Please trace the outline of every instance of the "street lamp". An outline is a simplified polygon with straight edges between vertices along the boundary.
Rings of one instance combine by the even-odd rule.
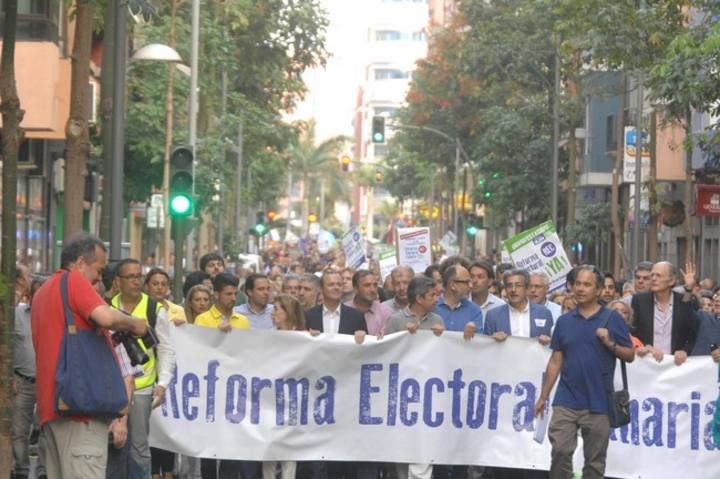
[[[182,62],[182,58],[176,50],[164,44],[153,43],[142,47],[135,52],[130,60],[137,61],[150,61],[173,62]]]
[[[178,52],[172,48],[163,44],[153,43],[144,46],[134,52],[131,61],[147,61],[175,63],[177,67],[181,65],[182,59]],[[166,151],[163,157],[163,180],[162,185],[163,207],[163,214],[166,219],[170,210],[169,197],[170,157],[169,144],[171,140],[171,97],[172,93],[169,90],[166,102],[166,120],[168,124],[166,128]],[[165,267],[169,267],[170,243],[170,229],[166,220],[162,240],[163,263]],[[171,81],[170,76],[167,80]]]
[[[113,64],[114,71],[113,88],[113,105],[111,121],[112,141],[111,161],[112,165],[110,209],[111,213],[110,236],[110,259],[121,259],[122,226],[123,217],[124,155],[125,134],[124,127],[124,118],[126,67],[126,59],[123,48],[118,47]],[[173,49],[165,45],[157,44],[151,44],[142,48],[133,56],[133,60],[144,60],[168,62],[182,62],[180,55]],[[116,0],[114,5],[115,11],[115,45],[120,46],[126,45],[127,39],[127,6],[125,2]],[[165,207],[167,212],[167,188],[165,188]],[[165,172],[165,182],[169,172]]]

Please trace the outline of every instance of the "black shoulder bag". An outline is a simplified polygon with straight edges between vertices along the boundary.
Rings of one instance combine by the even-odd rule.
[[[603,374],[606,386],[608,401],[608,415],[610,427],[613,428],[621,427],[630,423],[630,412],[629,405],[630,399],[629,395],[626,368],[626,364],[624,360],[620,360],[623,387],[620,391],[614,391],[613,376],[610,371],[604,371]],[[602,327],[607,328],[610,317],[609,313]]]

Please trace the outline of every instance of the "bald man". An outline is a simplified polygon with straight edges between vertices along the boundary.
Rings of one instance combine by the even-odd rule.
[[[700,320],[697,311],[697,305],[690,294],[683,294],[673,291],[679,275],[677,269],[670,262],[662,261],[653,265],[650,276],[650,290],[634,294],[632,301],[632,307],[634,311],[634,334],[645,346],[637,351],[638,355],[651,354],[660,363],[665,355],[674,355],[675,365],[681,365],[693,349]]]

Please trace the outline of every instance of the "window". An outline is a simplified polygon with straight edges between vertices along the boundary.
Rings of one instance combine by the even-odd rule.
[[[375,37],[376,41],[394,41],[401,40],[402,36],[401,32],[397,31],[389,30],[379,30],[375,32]]]
[[[58,38],[58,20],[59,8],[57,0],[18,0],[17,23],[17,40],[47,40],[56,42]],[[0,15],[0,35],[4,34],[3,27],[5,23],[4,2],[3,5],[2,15]]]
[[[374,73],[374,79],[377,80],[405,79],[410,79],[410,72],[404,71],[397,69],[382,68],[380,69],[376,69]]]
[[[392,106],[389,106],[385,107],[376,107],[372,110],[374,110],[374,116],[390,116],[394,115],[397,111],[399,107]]]
[[[605,151],[608,153],[616,151],[618,147],[618,140],[617,129],[618,129],[615,115],[608,115],[606,119],[606,132]]]
[[[415,41],[422,41],[426,40],[426,36],[425,32],[422,31],[412,32],[412,40]]]

